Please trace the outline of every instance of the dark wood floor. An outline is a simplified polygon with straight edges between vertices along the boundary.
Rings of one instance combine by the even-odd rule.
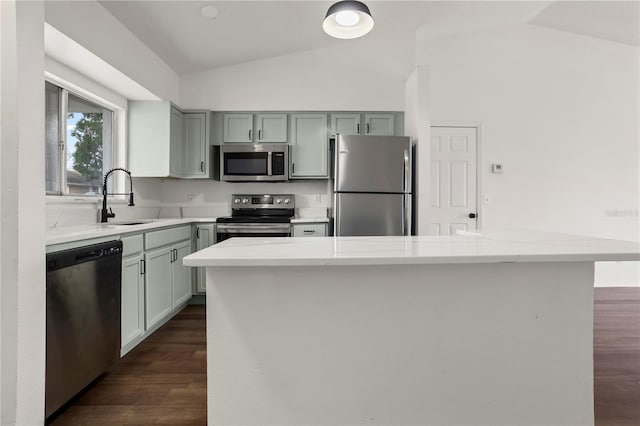
[[[123,358],[99,381],[49,424],[57,426],[68,425],[151,425],[155,424],[188,425],[206,425],[206,358],[205,313],[204,306],[189,306],[168,323]],[[594,294],[594,355],[595,417],[597,426],[640,426],[640,288],[596,288]]]
[[[205,305],[192,305],[185,309],[120,360],[92,387],[49,423],[56,426],[69,425],[206,425],[206,354]]]
[[[594,292],[594,389],[596,426],[640,426],[640,288],[596,288]]]

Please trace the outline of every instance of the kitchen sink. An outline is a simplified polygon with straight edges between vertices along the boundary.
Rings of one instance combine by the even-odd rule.
[[[147,224],[153,222],[152,220],[133,220],[135,221],[119,222],[112,222],[109,224],[114,225],[122,225],[127,226],[136,225]]]

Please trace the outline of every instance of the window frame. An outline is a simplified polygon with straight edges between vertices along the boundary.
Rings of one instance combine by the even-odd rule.
[[[117,167],[116,164],[121,157],[121,150],[126,153],[125,141],[120,141],[120,116],[127,111],[110,102],[104,100],[84,90],[78,90],[55,78],[50,78],[46,75],[44,81],[55,86],[59,89],[58,122],[58,172],[57,177],[60,191],[54,192],[45,190],[45,195],[48,200],[61,200],[65,197],[78,201],[88,201],[93,202],[102,197],[102,194],[90,195],[71,194],[67,192],[66,158],[67,152],[67,131],[68,97],[69,94],[108,110],[112,112],[111,125],[111,154],[112,162],[111,167]],[[122,179],[113,179],[111,192],[123,192],[124,182]]]

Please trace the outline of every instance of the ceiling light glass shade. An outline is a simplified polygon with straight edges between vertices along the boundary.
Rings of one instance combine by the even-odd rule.
[[[370,32],[374,25],[374,21],[368,8],[364,3],[354,0],[345,0],[333,4],[328,10],[322,25],[324,31],[329,35],[336,38],[345,39],[351,39],[360,37]]]

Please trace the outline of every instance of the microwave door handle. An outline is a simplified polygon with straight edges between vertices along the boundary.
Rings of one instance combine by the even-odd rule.
[[[272,176],[272,153],[270,150],[267,154],[267,174],[268,176]]]

